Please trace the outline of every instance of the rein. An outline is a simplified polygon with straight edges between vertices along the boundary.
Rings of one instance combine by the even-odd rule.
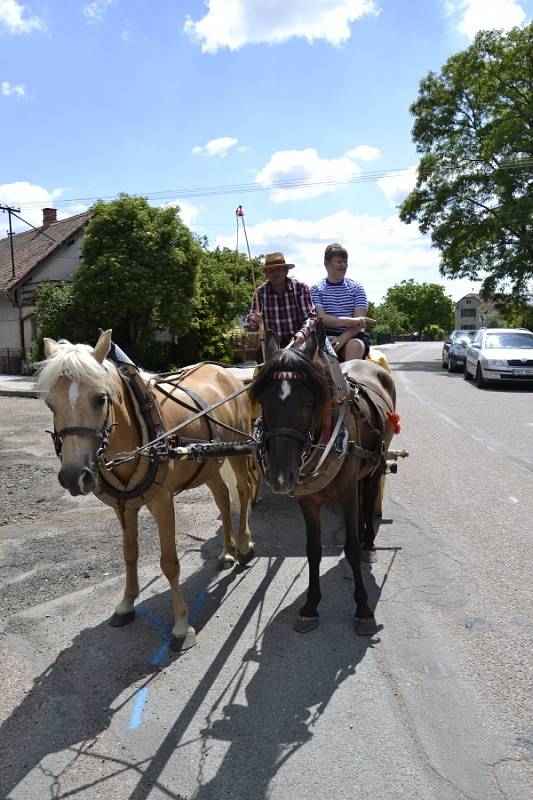
[[[253,385],[255,381],[236,390],[222,399],[202,409],[181,423],[166,431],[145,444],[132,451],[120,453],[108,462],[101,464],[104,468],[110,470],[119,465],[135,459],[139,455],[146,454],[146,450],[150,455],[154,452],[161,449],[157,446],[165,442],[179,430],[204,416],[209,415],[210,412],[232,399],[249,390]],[[250,438],[247,433],[238,431],[240,434]],[[215,418],[212,422],[218,422]]]

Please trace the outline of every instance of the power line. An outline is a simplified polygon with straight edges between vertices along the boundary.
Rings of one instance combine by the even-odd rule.
[[[337,186],[371,182],[402,177],[409,173],[410,168],[405,167],[389,170],[361,172],[356,175],[351,175],[343,179],[333,176],[327,176],[320,180],[312,181],[298,178],[274,180],[269,185],[254,183],[247,183],[161,190],[138,193],[144,197],[154,200],[164,200],[176,198],[184,199],[189,198],[218,196],[247,193],[268,192],[279,190],[294,190],[302,188]],[[117,197],[117,194],[99,196],[71,198],[53,201],[56,206],[65,206],[74,203],[90,204],[99,200],[111,200]],[[493,171],[510,170],[533,167],[533,158],[526,158],[521,159],[509,160],[494,168]],[[42,207],[42,201],[19,202],[26,209],[38,208]],[[420,176],[419,169],[416,175]]]

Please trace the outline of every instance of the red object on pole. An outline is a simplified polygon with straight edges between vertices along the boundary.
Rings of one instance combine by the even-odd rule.
[[[239,217],[244,217],[244,211],[241,205],[237,207],[236,212],[236,216]]]

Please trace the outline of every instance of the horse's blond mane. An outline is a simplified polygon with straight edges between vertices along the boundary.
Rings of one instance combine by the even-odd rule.
[[[77,382],[87,384],[94,388],[107,392],[113,401],[118,398],[117,388],[112,378],[114,368],[111,362],[105,360],[102,365],[93,357],[93,350],[89,345],[79,344],[72,344],[66,341],[58,343],[56,352],[49,358],[38,365],[38,388],[47,394],[61,376]]]

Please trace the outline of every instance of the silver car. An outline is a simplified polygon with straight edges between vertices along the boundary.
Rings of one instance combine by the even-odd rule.
[[[444,341],[442,352],[442,368],[452,372],[462,369],[464,364],[466,348],[467,344],[471,343],[477,332],[476,330],[454,330]]]
[[[480,329],[471,344],[467,346],[464,367],[464,376],[466,380],[474,379],[479,387],[502,381],[524,382],[533,381],[533,333],[526,329],[495,329]]]

